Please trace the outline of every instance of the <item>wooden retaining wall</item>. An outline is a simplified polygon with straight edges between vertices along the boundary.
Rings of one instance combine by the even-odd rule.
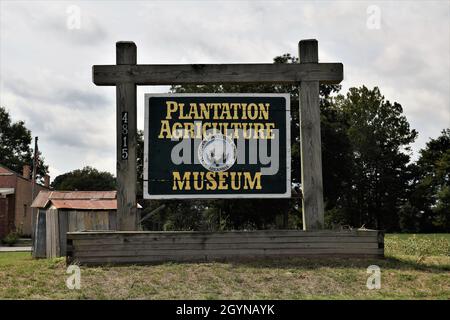
[[[328,231],[270,230],[272,231],[239,231],[217,232],[145,232],[67,232],[67,263],[77,263],[86,265],[107,264],[137,264],[170,261],[205,261],[245,259],[267,257],[310,257],[314,256],[377,257],[384,257],[384,232],[372,230]]]

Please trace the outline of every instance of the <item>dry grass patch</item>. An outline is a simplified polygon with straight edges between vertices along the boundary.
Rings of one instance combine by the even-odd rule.
[[[81,290],[69,290],[65,284],[67,277],[65,259],[43,260],[33,260],[29,253],[0,253],[0,299],[7,299],[419,299],[450,299],[450,235],[386,235],[386,259],[303,259],[261,260],[248,262],[220,263],[169,263],[147,266],[121,266],[81,267]],[[366,268],[373,263],[381,267],[382,285],[381,290],[367,290],[366,285],[367,277]]]

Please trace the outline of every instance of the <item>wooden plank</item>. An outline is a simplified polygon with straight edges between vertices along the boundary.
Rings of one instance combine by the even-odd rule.
[[[51,227],[52,221],[51,217],[48,212],[47,210],[46,212],[46,257],[49,258],[51,257],[51,241],[52,243],[51,234]]]
[[[122,239],[124,240],[110,239],[82,240],[83,239],[71,240],[77,245],[84,246],[97,245],[117,245],[124,244],[137,245],[151,243],[157,243],[162,245],[167,244],[205,244],[226,243],[230,244],[237,243],[235,244],[244,243],[312,243],[316,242],[321,243],[377,243],[377,239],[374,237],[368,237],[360,238],[354,237],[338,238],[328,237],[324,238],[312,237],[308,238],[304,237],[299,238],[289,237],[280,237],[274,238],[258,237],[253,239],[249,238],[221,239],[217,238],[207,239],[198,239],[194,238],[186,239],[181,238],[179,239],[161,239],[157,240],[151,239]]]
[[[136,83],[122,81],[116,85],[116,118],[117,142],[116,140],[117,151],[116,155],[117,159],[117,226],[119,230],[137,230],[137,211],[136,188],[137,179],[136,166],[137,128]],[[136,45],[131,42],[118,42],[116,45],[116,59],[117,65],[135,65],[137,61]],[[126,159],[123,155],[123,139],[126,138]],[[126,120],[122,119],[126,116]]]
[[[274,249],[256,248],[240,248],[242,249],[218,250],[171,250],[167,251],[163,250],[133,250],[111,251],[86,251],[80,252],[74,251],[72,254],[73,258],[94,257],[143,257],[148,256],[175,257],[182,256],[186,257],[201,256],[230,256],[238,254],[243,255],[255,255],[268,256],[276,254],[294,255],[311,254],[379,254],[381,249],[375,248],[278,248]]]
[[[59,243],[60,251],[59,256],[65,256],[66,254],[67,240],[68,220],[68,212],[63,210],[60,210],[58,214],[59,228]]]
[[[76,222],[75,218],[76,218],[72,210],[68,211],[67,210],[68,226],[68,234],[72,232],[76,232]]]
[[[267,242],[265,243],[237,243],[231,244],[227,243],[205,244],[198,243],[188,244],[160,244],[156,243],[140,244],[125,244],[103,245],[74,245],[74,252],[81,252],[79,253],[102,251],[102,252],[117,251],[134,251],[136,252],[152,250],[158,251],[159,250],[169,251],[174,250],[212,250],[235,249],[258,249],[262,248],[269,249],[280,249],[323,248],[367,248],[378,249],[378,243],[374,242],[370,242],[362,243],[358,242],[348,243],[312,242],[296,242],[286,243],[280,242],[276,243]]]
[[[128,63],[119,63],[123,65],[97,65],[93,66],[93,82],[97,85],[114,85],[124,83],[133,83],[139,85],[161,85],[184,84],[210,84],[233,83],[273,83],[296,84],[302,81],[319,81],[322,83],[340,83],[343,79],[343,67],[342,63],[281,64],[202,64],[180,65],[137,65],[132,61]]]
[[[53,214],[52,209],[48,209],[46,212],[46,256],[47,258],[51,258],[55,257],[54,246],[54,218]]]
[[[128,243],[160,242],[175,243],[175,242],[188,243],[226,242],[230,243],[235,242],[259,242],[274,241],[287,242],[308,241],[306,242],[320,241],[324,242],[337,241],[347,242],[360,241],[364,242],[369,241],[377,242],[377,237],[375,236],[364,237],[348,236],[337,237],[333,236],[315,237],[305,237],[283,236],[276,237],[256,236],[248,236],[226,237],[215,236],[205,237],[188,236],[176,237],[144,237],[141,236],[137,237],[116,237],[94,238],[74,238],[76,239],[71,238],[74,242],[87,244],[92,243],[96,244],[101,243],[110,244],[127,242]]]
[[[116,218],[116,212],[114,211],[109,211],[108,214],[109,219],[108,222],[108,230],[115,230],[117,229]]]
[[[72,239],[89,239],[100,238],[104,239],[110,237],[116,238],[127,237],[131,237],[135,238],[140,237],[146,238],[151,237],[181,237],[185,236],[190,237],[225,237],[248,236],[252,237],[259,236],[273,237],[292,236],[316,237],[331,236],[341,237],[348,236],[377,236],[380,231],[372,230],[356,230],[342,231],[320,230],[311,231],[295,230],[258,230],[256,231],[232,231],[212,232],[190,231],[130,231],[122,232],[118,231],[96,232],[71,232],[67,235]]]
[[[341,237],[375,237],[379,234],[375,232],[344,232],[340,233],[334,232],[307,232],[299,231],[295,232],[283,231],[270,233],[268,232],[234,232],[224,233],[220,232],[216,233],[212,232],[182,232],[178,233],[170,232],[153,232],[131,233],[113,233],[107,230],[97,230],[99,231],[71,232],[68,234],[74,239],[78,238],[83,239],[108,238],[106,237],[117,238],[125,237],[140,238],[176,237],[239,237],[309,237],[322,237],[326,236]]]
[[[226,255],[216,255],[212,254],[206,256],[207,261],[217,261],[240,260],[247,260],[265,258],[273,259],[278,258],[290,258],[294,257],[299,258],[321,258],[319,259],[328,258],[382,258],[384,255],[384,253],[378,249],[377,251],[369,252],[364,251],[351,253],[352,252],[313,252],[315,251],[296,253],[297,254],[287,253],[277,253],[262,255],[254,255],[246,253],[242,254]],[[128,257],[112,257],[112,259],[116,259],[126,261]],[[145,256],[144,259],[152,256]],[[91,259],[89,258],[81,258],[84,259]],[[126,263],[124,262],[117,262],[120,263]],[[165,260],[160,260],[161,262]]]
[[[219,244],[223,243],[230,244],[257,243],[328,243],[378,243],[376,237],[241,237],[237,238],[168,238],[162,238],[158,239],[144,238],[102,239],[80,239],[72,240],[75,246],[91,246],[114,245],[128,244],[131,245],[145,245],[151,243],[163,245],[190,244]]]
[[[369,253],[366,252],[362,253],[350,253],[346,252],[342,253],[338,252],[303,252],[295,254],[289,253],[259,254],[239,253],[228,255],[217,255],[213,254],[209,255],[202,255],[202,254],[191,256],[164,255],[158,256],[138,256],[110,257],[112,256],[104,257],[73,257],[73,261],[82,264],[89,264],[94,262],[101,264],[109,263],[112,264],[127,264],[170,261],[182,261],[186,262],[205,261],[223,260],[246,259],[263,258],[298,257],[319,257],[323,258],[336,257],[353,257],[358,258],[365,257],[380,258],[384,254],[379,250]]]
[[[98,211],[97,214],[98,222],[96,228],[96,230],[110,230],[109,227],[109,213],[104,211]]]
[[[46,256],[46,215],[45,210],[39,209],[36,215],[37,222],[36,223],[36,227],[34,243],[33,249],[33,258],[45,258]]]
[[[171,243],[179,242],[182,243],[212,243],[217,242],[221,243],[226,242],[230,243],[249,242],[268,242],[272,241],[289,242],[303,242],[301,241],[310,242],[318,241],[327,242],[337,242],[341,241],[343,242],[364,241],[377,242],[377,236],[365,237],[346,236],[340,237],[327,236],[321,237],[304,237],[284,236],[276,237],[254,236],[225,237],[215,236],[206,237],[186,236],[181,237],[122,237],[88,238],[84,239],[80,238],[72,239],[75,243],[88,244],[97,244],[102,243],[106,244],[123,243],[144,243],[148,242]]]
[[[46,212],[46,257],[49,258],[59,257],[60,255],[59,225],[58,222],[58,209],[48,209]]]
[[[58,211],[60,210],[55,209],[53,213],[54,220],[53,229],[53,242],[54,240],[53,247],[54,247],[53,251],[54,257],[59,257],[61,256],[60,243],[60,238],[59,220],[59,216]]]
[[[207,256],[184,257],[184,256],[173,257],[169,260],[167,256],[146,256],[144,257],[81,257],[71,257],[70,262],[72,263],[86,265],[94,265],[117,264],[140,264],[155,263],[163,261],[189,262],[207,262]]]
[[[320,120],[319,91],[319,81],[302,81],[300,84],[300,127],[301,161],[302,204],[303,226],[304,230],[311,230],[322,229],[324,225],[324,211],[323,196],[322,173],[321,139]],[[318,45],[316,40],[305,40],[299,42],[299,55],[301,64],[318,63]]]
[[[245,261],[257,259],[268,258],[272,259],[291,258],[291,255],[285,255],[279,254],[277,255],[271,255],[270,257],[262,256],[239,255],[227,256],[212,256],[184,257],[158,257],[154,256],[138,257],[112,257],[98,258],[94,257],[84,258],[73,258],[72,263],[90,266],[107,265],[129,265],[131,264],[136,265],[157,264],[165,261],[180,262],[197,262],[220,261]],[[305,254],[294,256],[300,258],[334,258],[379,258],[383,255],[377,254],[331,254],[327,253],[323,254],[316,254],[313,253],[309,254]]]
[[[75,222],[75,227],[77,231],[82,231],[87,229],[85,223],[84,211],[80,211],[74,210],[74,215],[76,223]]]

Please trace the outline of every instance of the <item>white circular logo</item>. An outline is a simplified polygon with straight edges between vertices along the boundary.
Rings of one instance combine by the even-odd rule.
[[[236,160],[236,146],[231,138],[220,133],[217,133],[204,138],[201,143],[198,149],[198,157],[203,167],[210,171],[218,172],[221,171],[225,171],[232,167]]]

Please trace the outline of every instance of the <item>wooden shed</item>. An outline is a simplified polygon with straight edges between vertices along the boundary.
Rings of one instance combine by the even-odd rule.
[[[33,256],[37,258],[48,258],[64,256],[66,255],[67,232],[75,232],[96,230],[97,231],[116,230],[117,195],[116,191],[41,191],[30,206],[38,210],[36,219],[33,244]]]

